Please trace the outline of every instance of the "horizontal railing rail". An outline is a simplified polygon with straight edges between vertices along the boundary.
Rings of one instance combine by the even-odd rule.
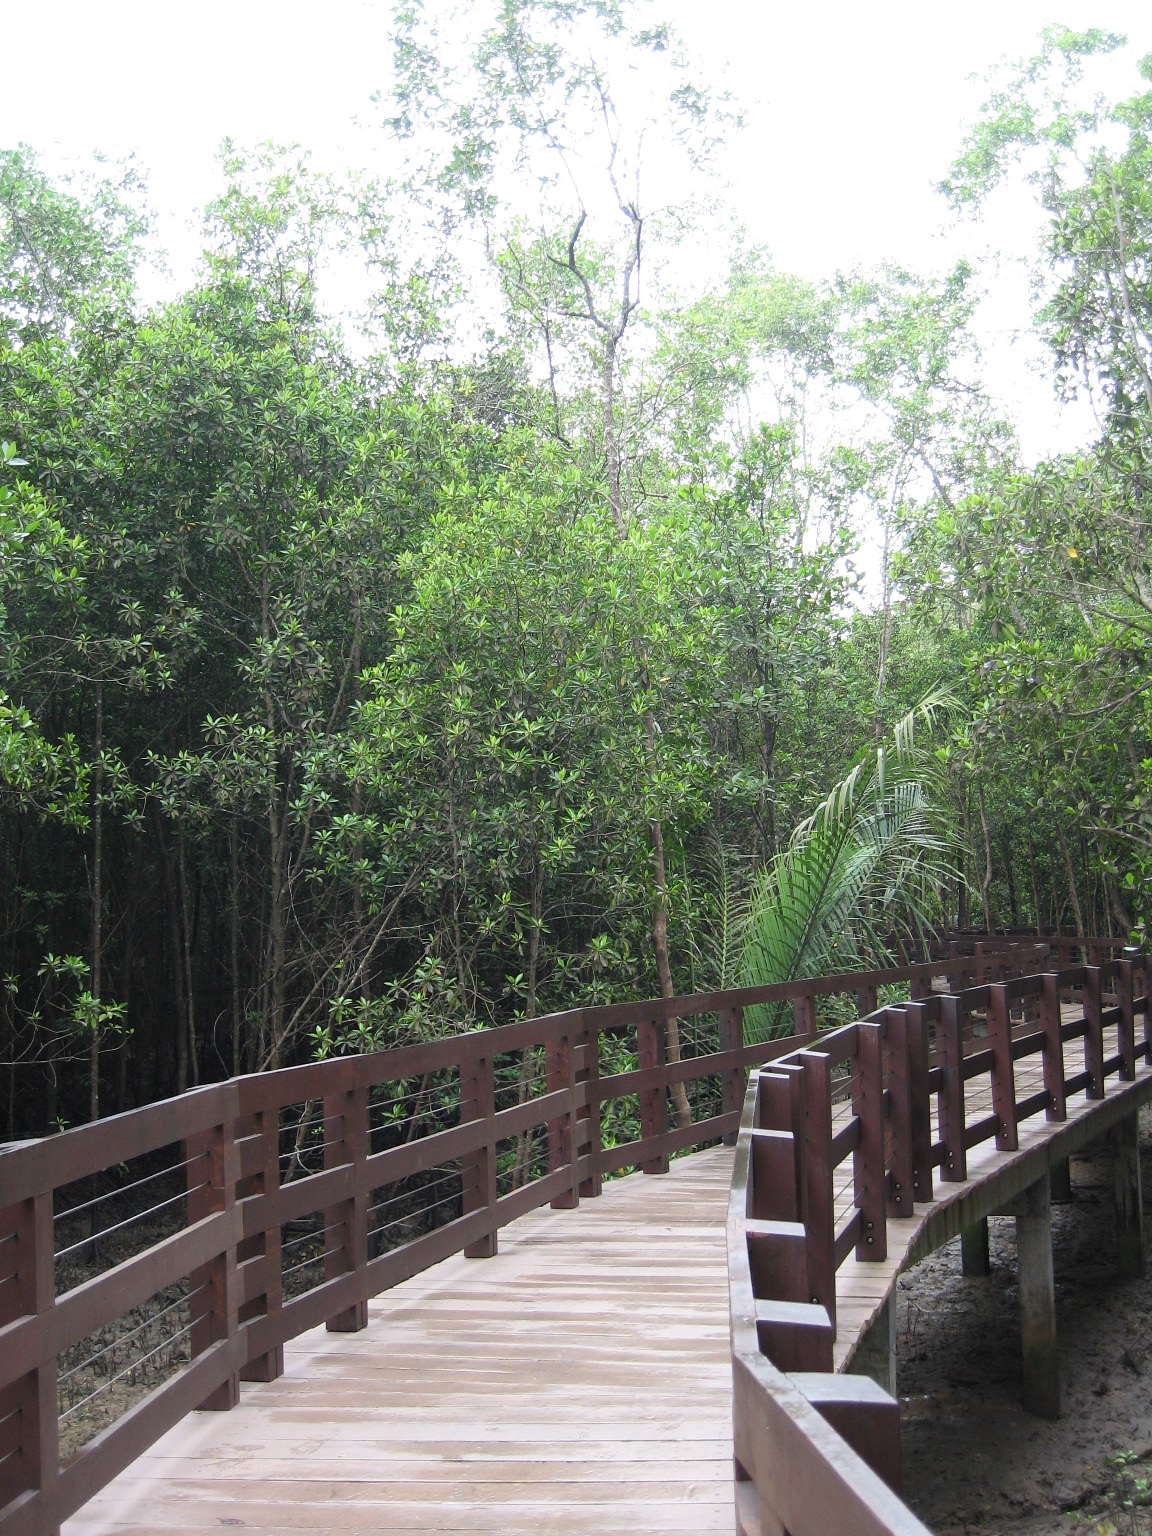
[[[888,1006],[775,1059],[751,1076],[737,1146],[728,1228],[738,1506],[742,1531],[812,1536],[843,1529],[911,1536],[925,1529],[896,1496],[900,1485],[899,1404],[866,1376],[836,1374],[837,1272],[849,1257],[868,1262],[887,1258],[889,1218],[906,1218],[933,1198],[934,1184],[967,1181],[969,1151],[988,1142],[1007,1154],[1020,1149],[1020,1125],[1038,1115],[1062,1123],[1074,1093],[1102,1101],[1109,1081],[1132,1083],[1140,1063],[1152,1063],[1152,1021],[1144,959],[1130,949],[1123,958],[998,981]],[[1038,1058],[1042,1088],[1022,1093],[1016,1067]],[[801,1454],[801,1462],[785,1466],[780,1456]]]
[[[948,1038],[941,997],[978,977],[985,988],[1078,954],[1071,939],[1050,944],[1028,938],[959,941],[904,967],[677,998],[584,1008],[365,1056],[349,1056],[239,1078],[0,1153],[0,1534],[46,1536],[181,1417],[195,1408],[227,1409],[237,1401],[241,1380],[271,1380],[283,1370],[283,1344],[314,1325],[347,1332],[365,1327],[368,1298],[457,1252],[480,1258],[496,1253],[500,1227],[542,1204],[567,1207],[598,1194],[604,1177],[628,1167],[659,1174],[682,1149],[737,1138],[747,1071],[806,1049],[829,1093],[861,1094],[840,1042],[858,1038],[820,1028],[832,1019],[874,1014],[884,988],[907,988],[906,1018],[927,1020],[931,1055],[916,1068],[937,1084]],[[834,1132],[837,1164],[877,1156],[859,1109]],[[993,1008],[968,990],[960,1030],[994,1030]],[[747,1013],[767,1005],[781,1038],[746,1039]],[[859,1224],[830,1237],[832,1258],[868,1237]],[[1092,990],[1065,969],[1059,985],[1084,987],[1086,1037],[1092,1028]],[[666,1023],[679,1020],[680,1060],[668,1059]],[[822,1223],[823,1185],[812,1182],[804,1199]],[[832,1308],[824,1252],[819,1284]]]

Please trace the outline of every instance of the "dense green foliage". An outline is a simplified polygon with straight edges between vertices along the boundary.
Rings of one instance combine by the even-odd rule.
[[[1111,150],[1067,102],[1081,59],[1111,40],[1060,33],[993,99],[953,172],[950,195],[970,209],[1035,152],[1051,279],[1040,319],[1061,385],[1093,391],[1104,423],[1098,445],[1077,457],[1026,468],[978,383],[969,326],[978,291],[970,266],[924,281],[896,267],[813,286],[776,271],[761,252],[736,250],[724,280],[704,289],[679,262],[726,116],[686,72],[665,29],[641,27],[631,5],[510,2],[446,65],[423,11],[399,14],[395,103],[386,131],[410,146],[403,182],[322,177],[299,151],[225,149],[198,284],[150,308],[134,285],[148,219],[131,176],[60,186],[23,147],[0,156],[0,972],[0,1136],[24,1134],[300,1055],[385,1045],[577,1004],[714,985],[880,954],[895,935],[955,922],[1126,931],[1144,921],[1152,855],[1151,584],[1148,541],[1152,212],[1147,181],[1152,94],[1113,107]],[[680,157],[673,186],[649,189],[639,144],[612,92],[613,71],[640,59],[658,129]],[[362,263],[372,296],[342,331],[325,312],[321,278],[330,252]],[[943,685],[950,707],[916,762],[883,746],[896,722]],[[853,570],[861,526],[881,532],[879,597],[867,602]],[[757,935],[739,960],[749,901]],[[531,218],[509,189],[535,187]]]

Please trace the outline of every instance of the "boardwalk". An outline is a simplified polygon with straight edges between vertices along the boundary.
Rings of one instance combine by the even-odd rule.
[[[989,1140],[968,1151],[968,1179],[957,1183],[935,1182],[935,1200],[917,1205],[914,1217],[887,1219],[887,1258],[881,1262],[861,1262],[849,1255],[837,1273],[838,1328],[834,1356],[837,1371],[847,1368],[863,1332],[885,1303],[899,1273],[958,1232],[962,1223],[994,1213],[1002,1200],[1016,1194],[1037,1172],[1020,1174],[1050,1142],[1059,1146],[1062,1158],[1104,1132],[1109,1124],[1152,1099],[1152,1065],[1139,1059],[1133,1083],[1111,1082],[1106,1100],[1091,1100],[1083,1090],[1067,1096],[1067,1121],[1053,1123],[1038,1115],[1020,1124],[1018,1152],[1000,1153]],[[1039,1093],[1044,1083],[1040,1059],[1033,1057],[1017,1062],[1014,1070],[1016,1097],[1022,1101]],[[993,1112],[991,1084],[982,1080],[968,1084],[964,1104],[969,1125]],[[835,1194],[838,1227],[852,1211],[851,1162],[838,1169]],[[1113,1026],[1103,1030],[1103,1055],[1111,1061],[1120,1049],[1117,1028]],[[932,1141],[939,1139],[938,1108],[933,1098],[931,1112]],[[850,1115],[850,1105],[842,1104],[833,1116],[837,1127]],[[1077,1007],[1066,1004],[1062,1012],[1066,1021],[1076,1018]],[[1074,1046],[1066,1047],[1067,1060],[1072,1063]]]
[[[733,1532],[731,1398],[724,1229],[732,1153],[722,1148],[675,1160],[668,1176],[621,1178],[573,1211],[538,1210],[505,1228],[494,1260],[450,1259],[373,1301],[368,1331],[357,1334],[308,1333],[288,1346],[286,1377],[268,1385],[244,1385],[240,1406],[228,1414],[198,1414],[180,1424],[64,1526],[64,1536],[203,1533],[232,1527],[265,1533],[340,1532],[342,1536],[383,1536],[410,1532],[617,1536],[649,1532]]]

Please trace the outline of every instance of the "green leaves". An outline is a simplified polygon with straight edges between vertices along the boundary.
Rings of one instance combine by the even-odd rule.
[[[942,924],[945,896],[956,881],[957,838],[950,825],[937,768],[915,737],[957,706],[951,694],[937,689],[897,723],[890,748],[882,746],[863,756],[793,834],[787,846],[758,876],[751,894],[739,973],[741,985],[760,985],[878,965],[888,957],[889,934],[909,934],[918,938]],[[748,1015],[754,1038],[769,1038],[779,1023],[779,1009],[759,1006]]]

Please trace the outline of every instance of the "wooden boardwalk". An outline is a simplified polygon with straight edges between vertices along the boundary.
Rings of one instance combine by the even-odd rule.
[[[570,1211],[536,1210],[501,1231],[499,1255],[489,1260],[450,1259],[372,1301],[368,1330],[353,1335],[312,1331],[286,1346],[286,1376],[268,1385],[244,1384],[240,1405],[227,1414],[196,1414],[176,1427],[63,1526],[64,1536],[201,1533],[229,1528],[268,1533],[319,1532],[353,1536],[493,1532],[503,1536],[636,1536],[646,1532],[733,1532],[731,1388],[724,1225],[733,1153],[718,1148],[675,1160],[667,1176],[635,1175],[605,1184],[603,1195]]]
[[[1062,1156],[1105,1132],[1106,1122],[1122,1110],[1130,1114],[1152,1098],[1152,1065],[1138,1059],[1136,1078],[1131,1084],[1109,1079],[1106,1099],[1090,1100],[1084,1090],[1067,1096],[1067,1121],[1050,1123],[1041,1113],[1019,1124],[1019,1149],[1014,1152],[998,1152],[993,1141],[985,1141],[967,1151],[968,1178],[962,1182],[942,1183],[936,1170],[933,1202],[917,1203],[914,1216],[887,1218],[887,1257],[881,1262],[861,1262],[850,1254],[837,1272],[837,1335],[834,1351],[835,1369],[847,1369],[862,1335],[883,1306],[900,1273],[959,1232],[962,1223],[994,1212],[1001,1198],[1011,1198],[1022,1185],[1017,1173],[1028,1166],[1028,1156],[1057,1141],[1065,1147]],[[966,1120],[971,1125],[992,1113],[993,1103],[990,1083],[984,1078],[965,1085]],[[1039,1058],[1029,1057],[1015,1063],[1016,1098],[1023,1101],[1043,1089],[1043,1071]],[[838,1227],[852,1211],[851,1161],[836,1172],[836,1218]],[[1119,1049],[1117,1029],[1113,1025],[1103,1030],[1104,1056],[1110,1060]],[[836,1129],[851,1113],[850,1105],[841,1105],[833,1115]],[[931,1109],[932,1141],[940,1135],[935,1097]],[[1066,1061],[1071,1065],[1082,1045],[1078,1041],[1065,1046]],[[1069,1004],[1063,1010],[1065,1019],[1075,1018],[1078,1010]]]
[[[321,1532],[353,1536],[495,1532],[513,1536],[640,1536],[649,1532],[733,1533],[731,1369],[725,1229],[733,1154],[718,1148],[675,1160],[668,1176],[618,1178],[575,1210],[538,1209],[504,1228],[493,1260],[448,1259],[370,1302],[368,1330],[353,1334],[305,1333],[286,1347],[286,1375],[269,1385],[247,1384],[234,1411],[186,1418],[64,1524],[63,1536],[190,1536],[229,1527],[267,1533]],[[990,1213],[1048,1170],[1048,1144],[1062,1156],[1152,1097],[1152,1067],[1140,1061],[1133,1083],[1111,1081],[1105,1101],[1069,1094],[1067,1121],[1051,1124],[1040,1114],[1020,1124],[1018,1152],[1001,1153],[988,1141],[971,1148],[966,1182],[935,1185],[935,1198],[906,1220],[888,1218],[888,1258],[875,1264],[848,1257],[837,1274],[836,1369],[843,1369],[904,1268],[970,1221]],[[1027,1100],[1043,1086],[1039,1059],[1029,1057],[1015,1065],[1016,1097]],[[971,1126],[993,1108],[987,1080],[968,1083],[965,1110]],[[836,1226],[851,1215],[851,1159],[836,1172]],[[1104,1031],[1105,1057],[1119,1049],[1115,1027]],[[833,1128],[852,1115],[842,1094]]]

